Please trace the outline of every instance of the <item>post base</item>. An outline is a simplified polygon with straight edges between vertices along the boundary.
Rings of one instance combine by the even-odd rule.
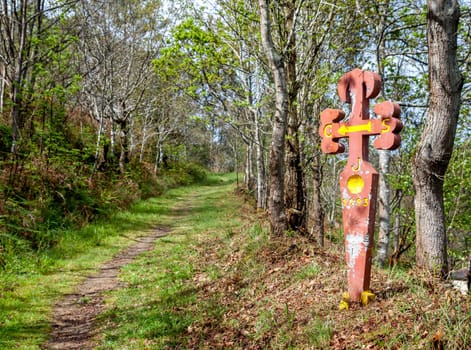
[[[366,306],[375,300],[375,294],[368,290],[362,292],[360,297],[360,301],[363,306]],[[339,310],[348,310],[352,302],[350,298],[350,296],[348,292],[344,292],[342,296],[342,299],[339,304]]]

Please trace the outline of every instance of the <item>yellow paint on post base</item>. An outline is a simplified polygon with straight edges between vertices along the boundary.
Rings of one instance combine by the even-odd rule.
[[[369,304],[371,302],[375,300],[375,295],[370,291],[363,291],[361,294],[361,302],[363,306],[365,306]]]
[[[339,310],[347,310],[349,309],[350,301],[350,297],[348,292],[344,292],[342,298],[341,302],[339,304]]]

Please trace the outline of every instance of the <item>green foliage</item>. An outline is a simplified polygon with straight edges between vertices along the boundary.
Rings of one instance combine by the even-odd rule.
[[[308,338],[309,342],[314,348],[321,349],[328,348],[332,335],[333,331],[332,326],[333,321],[327,321],[318,317],[319,316],[314,316],[305,332],[305,333]]]
[[[317,277],[321,272],[321,266],[319,265],[315,262],[311,264],[306,266],[300,271],[295,275],[295,279],[303,280]]]
[[[468,263],[468,259],[471,254],[471,203],[469,199],[471,198],[471,184],[469,180],[471,177],[471,155],[470,148],[471,144],[469,139],[464,142],[458,142],[456,146],[448,167],[444,185],[444,197],[445,211],[447,215],[447,229],[449,245],[448,249],[451,260],[452,266],[463,267],[467,267]]]
[[[92,127],[66,109],[60,98],[53,94],[49,97],[38,100],[38,107],[34,110],[31,126],[31,138],[22,144],[22,156],[12,160],[11,153],[4,157],[1,168],[0,185],[2,192],[0,199],[0,267],[8,268],[8,261],[16,254],[20,256],[49,249],[60,241],[62,230],[79,227],[95,219],[107,217],[115,210],[127,208],[139,199],[153,196],[163,193],[166,189],[185,184],[186,185],[204,180],[207,172],[200,166],[175,162],[172,167],[157,176],[143,163],[132,162],[125,174],[116,173],[113,169],[103,172],[95,172],[95,147]],[[3,125],[0,129],[4,148],[9,147],[9,128]]]
[[[221,66],[228,64],[228,60],[231,56],[228,48],[224,47],[217,35],[208,28],[203,28],[203,24],[196,21],[192,18],[184,21],[173,30],[173,40],[167,47],[162,50],[161,55],[158,59],[154,60],[154,66],[157,73],[168,79],[174,79],[180,76],[184,79],[189,77],[190,79],[185,85],[187,92],[193,97],[198,98],[198,94],[204,92],[201,88],[205,86],[210,86],[220,84],[224,75],[230,74],[226,69],[222,75]]]

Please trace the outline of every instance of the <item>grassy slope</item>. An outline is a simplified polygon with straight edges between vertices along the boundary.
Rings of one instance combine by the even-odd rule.
[[[180,201],[175,208],[162,218],[162,222],[172,228],[173,232],[156,244],[156,248],[125,269],[121,277],[128,286],[109,295],[109,311],[101,317],[102,333],[99,349],[163,349],[168,348],[209,349],[353,349],[358,348],[381,349],[422,349],[445,343],[447,349],[465,349],[471,347],[471,310],[470,299],[416,271],[374,269],[372,283],[377,300],[365,308],[354,304],[349,311],[337,311],[342,293],[346,288],[342,240],[340,236],[322,250],[302,238],[290,237],[280,240],[269,239],[263,218],[257,218],[251,207],[235,195],[229,185],[173,192]]]
[[[136,237],[148,234],[152,229],[161,224],[160,218],[170,210],[168,203],[176,202],[176,195],[171,192],[159,198],[140,202],[127,211],[118,212],[109,219],[103,222],[98,222],[77,231],[66,231],[61,234],[61,239],[53,249],[43,251],[30,256],[23,256],[8,261],[8,265],[0,273],[0,349],[39,349],[41,343],[46,342],[50,328],[50,314],[55,301],[65,293],[71,292],[74,286],[96,270],[104,262],[111,259],[114,254],[135,242]]]
[[[291,237],[281,240],[269,239],[263,218],[257,218],[251,207],[234,194],[234,185],[224,176],[209,186],[186,187],[170,191],[164,196],[139,203],[129,212],[118,213],[109,223],[91,226],[84,231],[69,233],[56,249],[28,262],[20,261],[14,273],[0,275],[0,349],[37,349],[47,336],[49,313],[54,300],[119,250],[133,242],[131,238],[144,234],[157,225],[171,227],[172,233],[156,242],[155,249],[125,268],[121,276],[127,286],[108,295],[109,310],[99,318],[102,336],[98,339],[99,349],[152,349],[175,348],[274,349],[368,348],[375,349],[393,348],[418,349],[431,347],[434,338],[440,338],[452,349],[467,349],[471,344],[471,309],[469,297],[462,296],[416,271],[388,270],[374,270],[372,285],[378,300],[365,308],[355,305],[348,311],[339,312],[337,308],[342,292],[346,289],[341,237],[337,237],[323,250],[301,238]]]

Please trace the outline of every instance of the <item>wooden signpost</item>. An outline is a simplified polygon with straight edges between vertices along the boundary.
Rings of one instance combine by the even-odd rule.
[[[341,110],[327,109],[321,113],[321,125],[318,131],[322,138],[321,148],[324,153],[335,154],[343,152],[346,148],[338,141],[342,138],[348,138],[349,154],[347,164],[340,175],[340,184],[345,243],[348,280],[348,288],[349,300],[354,302],[363,301],[364,293],[369,293],[375,218],[378,181],[379,175],[368,161],[368,142],[370,136],[379,135],[373,143],[376,149],[392,150],[398,148],[401,141],[399,133],[404,125],[399,119],[401,110],[398,104],[388,101],[377,104],[374,108],[374,113],[378,115],[378,119],[369,119],[369,100],[376,97],[381,90],[381,79],[379,75],[372,72],[356,69],[342,76],[338,84],[338,93],[342,101],[352,104],[352,110],[348,120],[341,122],[345,117],[345,113]]]

